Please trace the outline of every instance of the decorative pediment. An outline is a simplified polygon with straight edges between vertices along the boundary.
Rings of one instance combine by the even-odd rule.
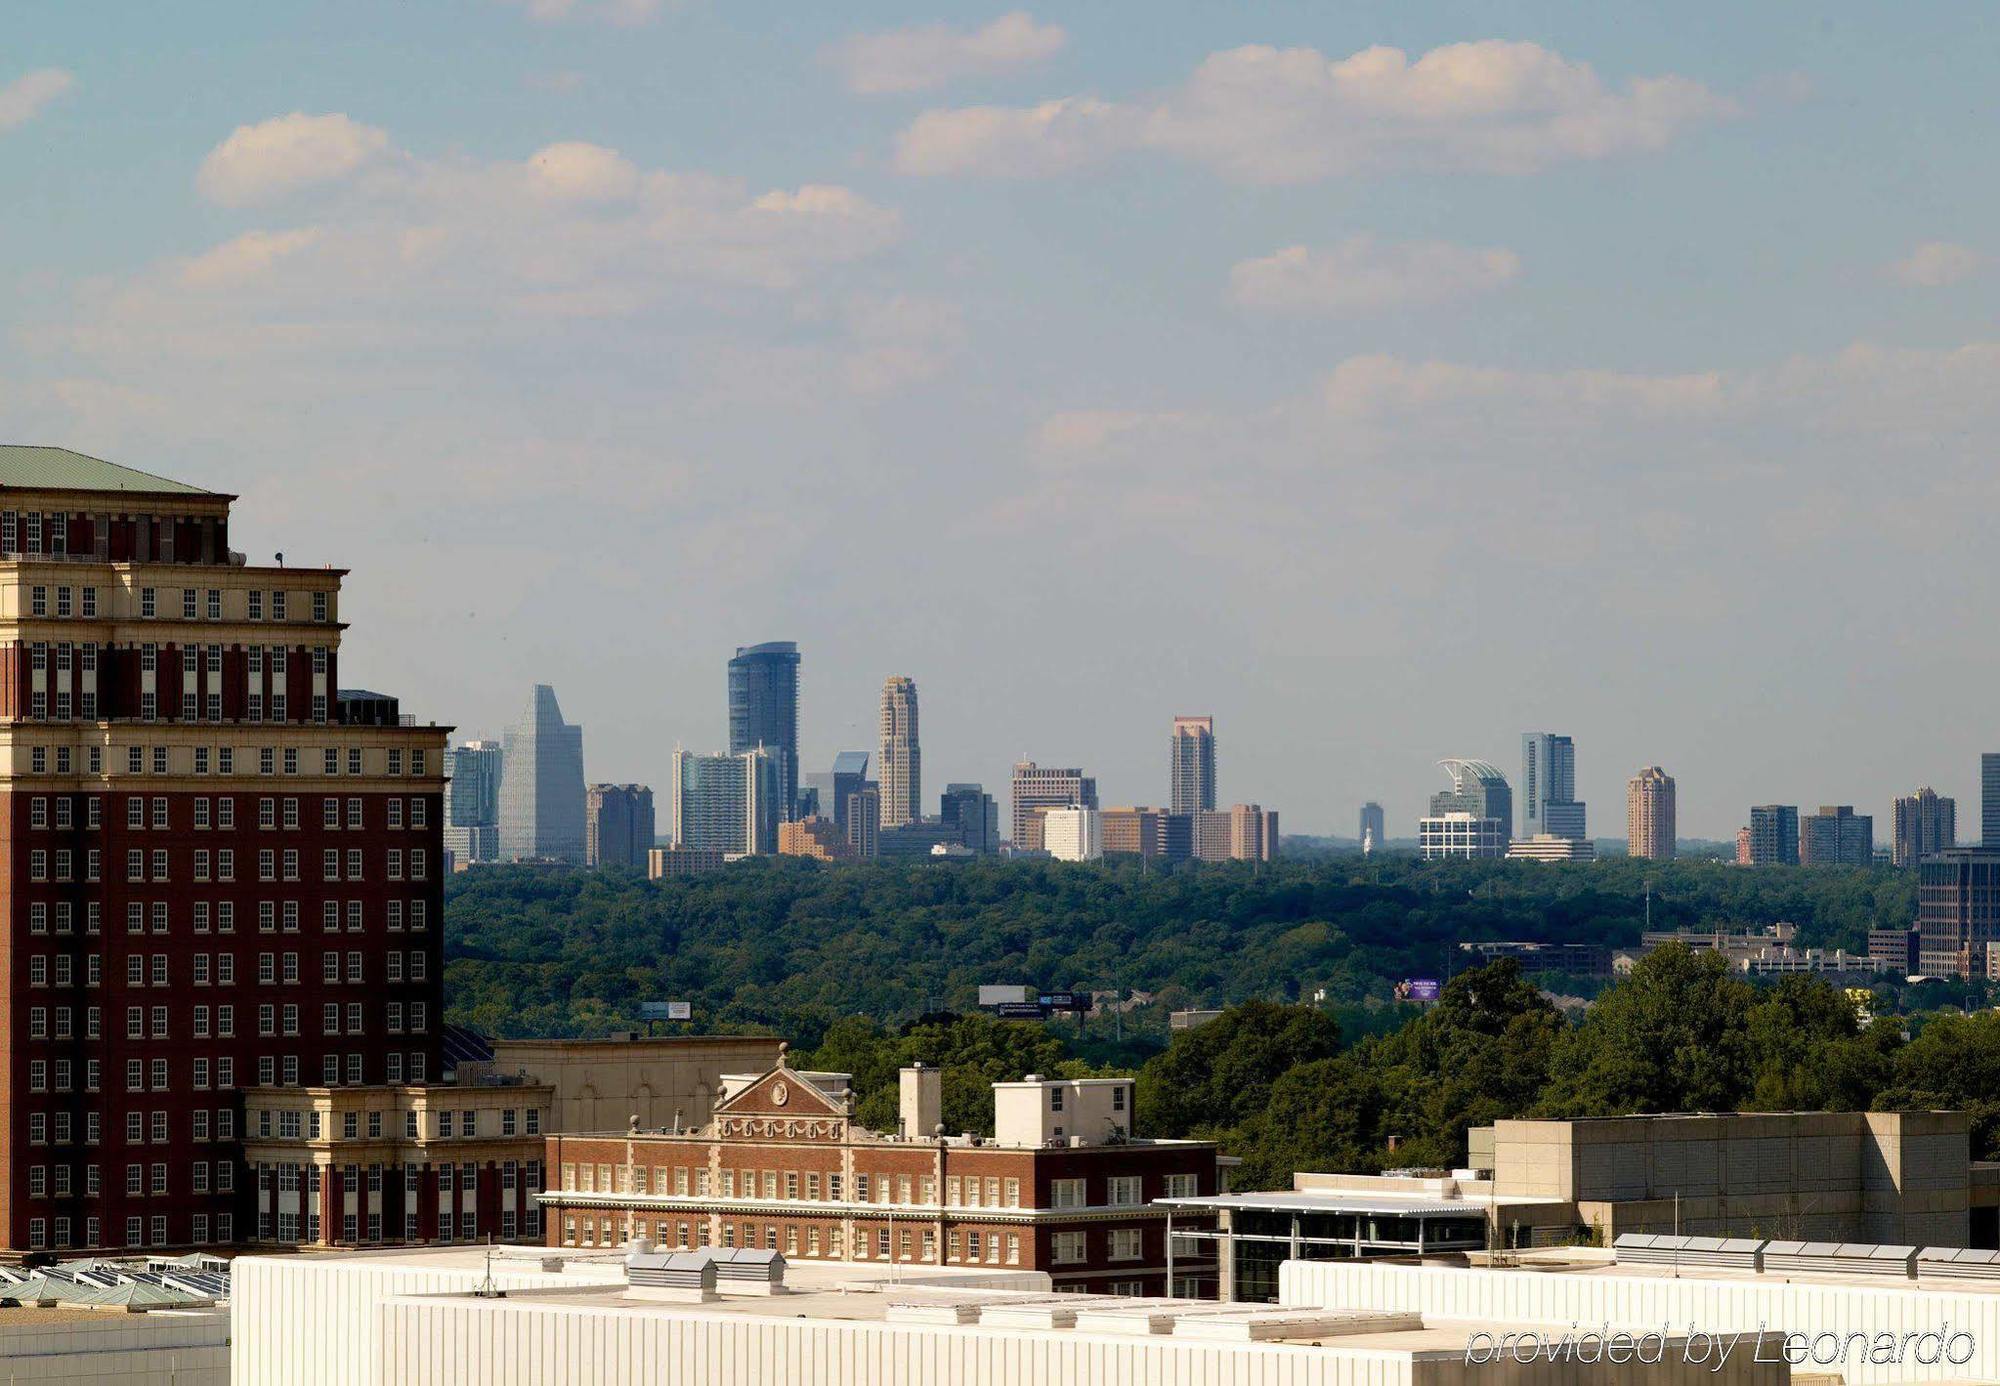
[[[720,1122],[732,1118],[767,1118],[777,1122],[802,1122],[821,1123],[831,1118],[844,1124],[847,1117],[844,1107],[799,1074],[781,1064],[714,1108],[714,1116]]]

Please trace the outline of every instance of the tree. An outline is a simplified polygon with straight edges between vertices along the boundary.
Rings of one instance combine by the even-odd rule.
[[[1139,1124],[1143,1134],[1168,1137],[1224,1130],[1242,1125],[1265,1106],[1277,1079],[1297,1066],[1340,1053],[1341,1032],[1335,1019],[1313,1007],[1252,1001],[1230,1009],[1206,1024],[1176,1034],[1166,1050],[1145,1064],[1138,1087]]]
[[[1272,1084],[1268,1099],[1252,1119],[1235,1153],[1244,1160],[1232,1178],[1232,1186],[1248,1189],[1290,1188],[1295,1171],[1373,1172],[1380,1169],[1382,1090],[1376,1074],[1351,1057],[1315,1059],[1290,1068]]]
[[[1522,977],[1514,960],[1503,959],[1452,978],[1436,1003],[1393,1035],[1363,1047],[1365,1057],[1383,1070],[1386,1133],[1400,1137],[1399,1162],[1458,1167],[1466,1158],[1466,1129],[1522,1113],[1539,1101],[1547,1087],[1552,1059],[1568,1028],[1560,1012]]]
[[[1673,942],[1644,956],[1625,980],[1605,990],[1580,1026],[1569,1032],[1554,1059],[1552,1088],[1542,1106],[1545,1115],[1564,1116],[1735,1109],[1743,1105],[1750,1091],[1752,1068],[1747,1023],[1755,989],[1730,973],[1721,956]]]

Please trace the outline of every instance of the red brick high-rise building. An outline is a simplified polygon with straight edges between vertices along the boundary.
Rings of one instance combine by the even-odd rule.
[[[251,566],[229,548],[230,497],[56,448],[0,447],[0,712],[5,983],[0,993],[0,1249],[223,1245],[254,1236],[253,1193],[242,1160],[245,1088],[424,1082],[437,1076],[440,1060],[444,728],[405,724],[392,697],[338,691],[341,570]]]

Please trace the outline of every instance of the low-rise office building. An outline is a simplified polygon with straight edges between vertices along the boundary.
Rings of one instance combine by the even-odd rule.
[[[545,1085],[516,1083],[248,1089],[245,1096],[244,1156],[254,1176],[256,1242],[320,1247],[539,1238],[542,1152],[553,1090]]]
[[[877,1133],[853,1121],[845,1075],[796,1072],[781,1060],[770,1070],[731,1081],[708,1122],[696,1129],[557,1134],[548,1140],[547,1240],[553,1248],[606,1248],[643,1234],[665,1248],[752,1247],[778,1251],[793,1260],[1046,1270],[1058,1289],[1194,1296],[1215,1293],[1215,1266],[1202,1245],[1170,1241],[1169,1214],[1157,1200],[1220,1193],[1225,1162],[1210,1142],[1136,1139],[1131,1134],[1133,1079],[1030,1080],[995,1085],[995,1136],[990,1139],[943,1132],[941,1072],[921,1067],[903,1070],[898,1133]],[[1175,1227],[1205,1227],[1210,1219],[1182,1213]]]
[[[1215,1216],[1216,1229],[1186,1231],[1187,1240],[1213,1241],[1226,1297],[1261,1302],[1275,1296],[1280,1262],[1503,1250],[1576,1242],[1608,1243],[1622,1233],[1672,1233],[1950,1246],[2000,1247],[2000,1166],[1971,1161],[1966,1112],[1681,1113],[1570,1120],[1505,1120],[1469,1131],[1467,1169],[1383,1174],[1297,1173],[1291,1190],[1172,1200],[1175,1209]]]

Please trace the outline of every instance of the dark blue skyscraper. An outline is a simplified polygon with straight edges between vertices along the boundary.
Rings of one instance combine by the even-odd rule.
[[[728,689],[730,752],[736,754],[762,746],[773,754],[778,767],[780,818],[791,819],[800,782],[798,758],[798,671],[800,656],[795,642],[783,641],[738,648],[728,667]]]

